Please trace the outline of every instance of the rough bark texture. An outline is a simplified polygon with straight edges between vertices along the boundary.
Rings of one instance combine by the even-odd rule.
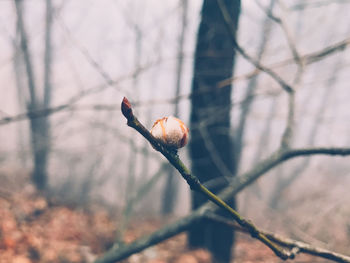
[[[233,147],[230,136],[231,85],[219,87],[219,82],[232,77],[235,55],[234,49],[217,4],[216,0],[204,0],[202,11],[202,17],[197,37],[192,90],[193,94],[192,99],[191,125],[192,137],[189,145],[192,162],[192,171],[203,183],[226,174],[233,174],[234,168]],[[233,242],[233,231],[228,227],[216,222],[203,221],[193,226],[189,232],[189,246],[194,247],[206,247],[211,251],[214,262],[229,262],[231,255],[231,249]],[[240,6],[240,1],[225,1],[226,5],[234,20],[235,28],[237,28]],[[205,202],[204,198],[195,192],[192,197],[192,208],[195,209]],[[225,185],[211,189],[215,193],[219,192]],[[234,199],[228,201],[234,208]]]

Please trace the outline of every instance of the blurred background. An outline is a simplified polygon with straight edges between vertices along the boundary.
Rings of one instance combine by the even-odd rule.
[[[18,1],[0,0],[0,208],[3,213],[1,235],[5,262],[20,258],[26,262],[89,262],[88,257],[104,252],[113,240],[128,241],[135,239],[143,228],[150,232],[164,223],[188,214],[191,208],[190,189],[157,152],[135,131],[128,127],[120,111],[121,100],[125,95],[132,102],[135,113],[145,126],[151,128],[154,121],[165,116],[175,115],[191,127],[192,83],[196,42],[203,1],[170,0],[166,1],[108,0],[95,1],[33,0]],[[295,123],[292,147],[330,146],[350,147],[349,74],[350,53],[347,47],[350,30],[349,23],[350,1],[343,0],[273,1],[242,1],[236,40],[250,56],[272,69],[287,82],[295,84]],[[349,205],[350,165],[348,158],[320,156],[309,158],[297,158],[278,166],[236,196],[238,210],[264,229],[344,253],[349,253],[350,237],[350,209]],[[266,74],[256,71],[254,65],[237,53],[235,59],[229,110],[230,122],[229,136],[235,143],[237,175],[247,171],[278,148],[288,114],[288,97],[277,82]],[[58,257],[45,255],[42,243],[54,235],[57,240],[71,240],[70,237],[59,237],[59,227],[52,220],[63,220],[62,227],[73,220],[84,222],[73,239],[81,257],[59,261]],[[298,59],[324,50],[326,54],[303,65],[297,82],[295,78],[299,68]],[[49,237],[32,230],[33,222],[50,223],[46,228],[57,231]],[[81,245],[76,235],[94,224],[89,243]],[[191,154],[187,146],[178,153],[186,164],[191,167]],[[345,40],[346,45],[327,55],[328,48]],[[246,248],[238,244],[234,255],[244,258]],[[57,248],[57,244],[51,247],[52,254],[63,253],[67,247]],[[151,262],[152,255],[133,262]],[[42,218],[51,209],[56,214]],[[208,262],[198,256],[195,262]],[[186,245],[183,237],[178,243]],[[162,262],[175,262],[164,258]],[[26,242],[30,245],[15,246]]]

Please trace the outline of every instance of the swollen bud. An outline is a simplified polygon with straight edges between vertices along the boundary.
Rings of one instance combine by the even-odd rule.
[[[126,97],[124,97],[121,105],[121,109],[122,113],[128,120],[132,118],[133,116],[132,108],[131,107],[131,103],[129,101]]]
[[[154,123],[150,133],[157,139],[165,145],[169,147],[177,149],[183,147],[187,144],[189,136],[189,130],[181,120],[172,116],[168,116],[158,120]]]

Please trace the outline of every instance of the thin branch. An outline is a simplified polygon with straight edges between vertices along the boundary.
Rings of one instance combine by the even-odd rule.
[[[39,118],[44,117],[63,111],[83,111],[87,110],[96,111],[111,111],[120,110],[120,106],[113,104],[92,104],[76,105],[76,103],[86,96],[96,92],[101,86],[97,86],[97,87],[89,89],[78,94],[70,99],[66,103],[56,106],[48,108],[30,111],[25,112],[15,115],[11,115],[4,113],[6,117],[0,118],[0,126],[8,124],[14,122],[22,121],[31,118]],[[171,98],[172,99],[157,100],[137,101],[134,103],[135,107],[150,106],[155,104],[170,103],[176,103],[176,101],[193,96],[191,93],[187,95],[180,95],[179,97]],[[257,93],[245,98],[245,99],[231,103],[230,107],[239,106],[243,104],[248,100],[252,100],[253,98],[258,96],[262,97],[275,96],[279,95],[279,92],[267,92],[263,93]],[[124,77],[120,79],[120,82],[126,78]],[[118,79],[114,82],[117,83]]]
[[[235,163],[235,174],[238,172],[241,165],[242,154],[244,137],[246,125],[253,103],[253,95],[258,86],[258,79],[259,75],[254,75],[249,81],[246,88],[245,101],[242,105],[238,123],[237,127],[234,132],[235,136],[234,135]],[[270,37],[272,28],[272,23],[269,18],[265,18],[263,25],[261,37],[257,53],[257,59],[260,63],[262,59],[265,52],[269,37]],[[271,0],[267,11],[271,13],[275,5],[276,0]]]
[[[292,92],[288,94],[288,109],[287,122],[281,141],[281,149],[283,150],[290,147],[291,142],[293,137],[294,126],[295,100],[295,96],[294,92]]]
[[[29,112],[23,113],[10,117],[0,119],[0,125],[8,124],[8,123],[27,119],[27,118],[33,114],[34,118],[39,117],[44,117],[53,113],[55,113],[72,106],[73,102],[75,102],[79,100],[87,95],[95,93],[105,89],[105,85],[99,85],[84,91],[70,99],[68,103],[60,105],[56,107]],[[350,38],[341,41],[333,44],[321,50],[301,56],[301,58],[305,63],[305,65],[311,64],[321,60],[334,53],[342,51],[346,49],[350,44]],[[150,104],[151,105],[158,103],[175,103],[183,99],[188,99],[192,96],[200,95],[209,91],[204,90],[199,93],[193,94],[178,95],[180,96],[167,100],[152,100],[145,102],[140,101],[135,103],[137,107],[138,106]],[[258,68],[242,75],[238,76],[231,79],[227,79],[221,82],[219,86],[227,86],[227,83],[235,81],[248,79],[253,77],[260,73],[263,69]],[[274,68],[283,66],[287,65],[295,60],[291,58],[268,66]],[[136,74],[136,72],[121,77],[118,79],[113,81],[113,85],[115,86],[124,80],[128,79],[131,75]],[[149,68],[153,64],[149,64],[144,66],[136,71],[142,72]],[[243,101],[237,103],[245,103]]]
[[[304,242],[298,241],[292,239],[286,238],[271,232],[262,231],[267,237],[280,245],[285,247],[289,249],[295,256],[301,253],[313,255],[317,257],[328,259],[332,260],[336,262],[343,262],[350,263],[350,257],[345,255],[340,254],[329,250],[313,246]],[[234,229],[243,233],[248,233],[247,230],[238,225],[224,217],[213,213],[205,213],[204,217],[233,227]]]
[[[336,3],[341,4],[345,4],[350,3],[350,1],[348,0],[328,0],[324,1],[320,1],[306,2],[301,1],[303,2],[294,5],[289,8],[292,10],[302,10],[308,8],[316,8],[325,6]]]
[[[60,14],[54,14],[55,16],[54,17],[60,26],[63,32],[64,32],[71,42],[83,56],[86,60],[96,71],[102,78],[107,86],[112,87],[114,86],[114,82],[112,78],[106,70],[95,60],[86,47],[81,44],[73,37],[73,33],[70,30],[65,24],[64,22],[59,15]]]
[[[308,64],[314,63],[326,57],[327,56],[332,54],[336,52],[343,51],[350,45],[350,38],[346,38],[346,39],[331,45],[319,51],[311,53],[302,57],[304,60],[305,58],[305,63]]]
[[[341,67],[342,63],[342,56],[338,55],[338,60],[333,67],[332,71],[331,76],[335,76],[333,78],[329,79],[326,85],[327,86],[321,100],[319,109],[317,112],[312,125],[307,144],[313,147],[317,133],[318,127],[322,122],[322,117],[324,113],[327,108],[327,101],[329,100],[334,82],[336,81],[337,73]],[[272,207],[276,207],[278,203],[279,198],[283,191],[289,186],[299,177],[303,170],[305,170],[310,162],[310,158],[304,158],[302,163],[290,171],[288,176],[284,178],[284,177],[279,176],[275,189],[272,193],[273,193],[270,199],[270,204]],[[301,112],[305,112],[302,109]],[[306,102],[302,105],[307,104]]]
[[[297,64],[302,65],[303,61],[301,60],[299,52],[298,52],[296,44],[294,39],[288,27],[286,22],[285,22],[284,18],[280,17],[278,17],[275,15],[273,13],[270,9],[265,9],[262,5],[258,0],[255,0],[256,4],[264,11],[269,18],[277,23],[282,29],[285,35],[287,42],[292,54],[294,59]]]
[[[187,230],[191,225],[197,222],[207,213],[210,211],[214,211],[218,208],[211,203],[207,202],[189,215],[182,218],[173,223],[169,224],[147,236],[145,236],[121,248],[114,247],[102,255],[95,263],[110,263],[127,258],[128,257],[147,248],[157,244],[182,232]],[[240,176],[236,177],[232,184],[220,193],[220,197],[227,198],[235,195],[238,193],[261,176],[283,162],[293,158],[317,154],[322,155],[336,155],[345,156],[350,155],[350,148],[309,148],[289,150],[283,153],[279,152],[273,154],[257,165],[254,168]]]
[[[30,118],[38,118],[45,117],[54,113],[60,112],[64,110],[76,110],[81,109],[86,110],[87,108],[91,110],[113,110],[121,108],[114,105],[108,105],[96,104],[91,106],[83,107],[75,105],[77,102],[89,95],[97,93],[102,91],[106,89],[106,85],[102,84],[87,89],[82,91],[70,98],[67,102],[60,105],[54,107],[48,108],[29,110],[26,112],[22,113],[12,116],[8,116],[4,118],[0,119],[0,126],[5,125],[10,123],[24,120]],[[128,74],[123,75],[116,79],[112,83],[114,87],[126,80],[130,79],[131,77],[140,73],[146,70],[154,64],[147,64],[143,66]]]
[[[303,66],[305,66],[319,61],[337,52],[344,51],[350,44],[350,37],[343,40],[330,45],[318,51],[306,54],[301,56],[300,59],[304,62]],[[234,81],[243,80],[249,79],[258,74],[263,70],[257,67],[257,68],[247,73],[227,79],[222,81],[219,86],[223,87]],[[294,58],[289,58],[279,62],[267,65],[266,67],[276,69],[274,68],[279,68],[290,64],[294,61]]]
[[[149,179],[139,186],[135,192],[136,193],[130,193],[129,192],[130,196],[126,202],[125,207],[124,207],[121,220],[120,219],[118,223],[120,226],[117,232],[115,240],[116,240],[116,245],[124,245],[124,235],[130,221],[130,218],[134,211],[134,206],[142,201],[142,200],[146,195],[154,186],[164,174],[165,172],[164,171],[166,167],[167,163],[163,162],[157,172]]]
[[[177,235],[182,232],[187,230],[190,226],[202,217],[199,209],[197,212],[194,212],[189,216],[183,218],[174,223],[168,225],[152,233],[151,235],[143,237],[137,240],[132,243],[119,248],[115,247],[111,249],[105,253],[99,258],[94,263],[112,263],[126,258],[149,247],[157,244],[172,237]]]
[[[0,119],[0,125],[5,125],[9,123],[23,120],[27,119],[31,119],[43,117],[47,116],[55,112],[59,112],[71,106],[68,104],[64,104],[59,106],[45,109],[42,109],[30,111],[16,115],[11,117],[7,117]]]
[[[189,170],[182,162],[177,154],[170,150],[169,150],[156,139],[152,135],[133,114],[131,105],[129,101],[124,97],[121,108],[123,114],[127,120],[127,125],[135,129],[149,141],[155,149],[162,153],[173,166],[179,171],[182,176],[188,183],[192,190],[197,191],[205,195],[207,199],[211,201],[229,213],[237,223],[248,230],[253,237],[259,240],[267,246],[279,257],[283,259],[287,259],[290,258],[290,254],[283,249],[272,242],[263,234],[259,230],[252,222],[244,218],[236,211],[216,195],[209,190],[203,185],[200,182],[197,177],[192,174]]]
[[[180,219],[173,223],[169,224],[147,236],[141,238],[121,248],[112,248],[95,261],[95,263],[106,263],[113,262],[124,259],[151,246],[155,245],[184,231],[199,220],[209,211],[214,211],[218,208],[211,203],[207,202],[189,215]],[[332,155],[346,156],[350,155],[350,148],[324,148],[321,147],[317,148],[306,148],[290,150],[283,153],[277,152],[259,163],[254,168],[240,176],[236,177],[229,187],[228,187],[220,193],[220,197],[225,199],[234,196],[257,179],[284,161],[298,157],[313,155]]]
[[[266,73],[267,74],[279,83],[284,90],[289,93],[293,92],[293,88],[288,84],[278,75],[273,71],[270,68],[266,67],[249,55],[248,54],[238,43],[233,32],[235,32],[235,28],[233,27],[234,23],[233,24],[232,19],[223,0],[217,0],[218,5],[223,17],[226,27],[230,34],[231,40],[235,49],[247,60],[251,63],[258,69]]]

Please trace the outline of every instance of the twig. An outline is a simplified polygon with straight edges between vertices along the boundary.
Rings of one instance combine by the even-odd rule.
[[[94,263],[113,263],[117,261],[122,260],[128,257],[149,247],[157,244],[182,232],[187,230],[190,226],[202,217],[201,211],[197,209],[197,211],[188,216],[181,219],[174,223],[168,225],[154,232],[150,235],[141,238],[132,243],[119,248],[113,248],[108,251],[95,261]]]
[[[187,230],[192,225],[202,218],[207,213],[211,211],[215,211],[218,207],[209,202],[198,208],[189,215],[182,218],[173,223],[169,224],[147,236],[141,238],[121,248],[112,248],[101,256],[95,263],[110,263],[124,259],[135,253],[139,252],[149,247],[159,243],[180,233]],[[236,177],[229,187],[228,187],[220,193],[220,197],[223,199],[234,196],[257,179],[284,161],[298,157],[317,154],[328,155],[336,155],[345,156],[350,155],[350,148],[307,148],[301,149],[288,150],[284,153],[280,152],[276,152],[266,159],[258,164],[251,170],[240,176]]]
[[[346,49],[350,44],[350,37],[326,47],[318,51],[310,53],[300,56],[301,61],[303,61],[303,66],[305,66],[319,61],[334,53],[342,51]],[[220,85],[225,86],[234,81],[249,79],[258,74],[263,70],[258,67],[257,68],[247,73],[231,78],[221,81]],[[271,64],[263,67],[267,68],[277,68],[289,65],[296,60],[293,58],[289,58],[279,62]]]
[[[27,76],[28,86],[30,97],[30,101],[27,106],[28,110],[32,110],[37,109],[38,105],[38,100],[36,90],[35,75],[34,73],[31,53],[29,49],[28,42],[27,30],[26,30],[23,17],[23,2],[19,0],[15,0],[15,4],[18,23],[18,27],[20,35],[20,43],[23,54],[25,67],[26,69]]]
[[[4,125],[13,122],[20,121],[24,120],[28,118],[34,118],[45,117],[51,114],[56,113],[69,108],[74,108],[74,103],[75,103],[87,95],[103,90],[105,86],[103,85],[99,85],[89,89],[71,98],[67,103],[50,108],[35,111],[31,111],[12,116],[10,116],[0,119],[0,125]],[[347,38],[339,42],[333,44],[321,50],[301,56],[300,58],[304,61],[304,65],[308,65],[314,63],[327,57],[337,52],[345,50],[350,44],[350,38]],[[251,78],[263,71],[265,67],[261,68],[257,67],[256,69],[243,75],[224,80],[220,84],[220,86],[227,86],[227,82],[228,83],[235,81],[243,80]],[[181,95],[178,97],[173,98],[169,100],[164,100],[160,101],[156,100],[151,100],[143,103],[152,105],[156,103],[175,103],[180,100],[184,99],[188,99],[192,96],[196,96],[202,94],[200,93],[193,93]],[[280,62],[269,65],[270,68],[274,68],[284,66],[294,61],[293,57],[292,59],[287,59]],[[132,74],[136,74],[136,72],[128,75],[122,76],[118,79],[113,82],[114,86],[119,83],[129,78]],[[102,105],[101,106],[93,107],[93,109],[100,110],[98,109],[114,110],[114,107],[106,107]],[[150,66],[145,66],[140,70],[145,70]],[[141,106],[142,102],[136,102],[137,106]],[[207,93],[207,90],[204,90],[203,93]],[[238,103],[243,103],[243,101]]]
[[[336,3],[340,4],[345,3],[345,4],[350,2],[349,0],[328,0],[330,1],[325,0],[324,1],[320,1],[306,2],[303,1],[290,7],[291,10],[301,10],[311,8],[317,8],[325,6]]]
[[[251,236],[261,241],[267,246],[278,256],[283,259],[289,259],[291,254],[275,244],[259,231],[259,229],[251,222],[242,217],[239,213],[232,208],[216,195],[209,190],[203,185],[199,181],[197,177],[192,174],[189,170],[182,162],[177,154],[169,150],[156,139],[152,135],[133,114],[130,102],[124,97],[121,108],[123,114],[127,120],[127,125],[135,129],[147,139],[152,145],[155,149],[162,153],[175,168],[179,171],[182,176],[188,183],[192,190],[198,191],[206,196],[208,200],[210,200],[214,203],[228,212],[233,217],[235,221],[250,232]]]
[[[345,255],[344,255],[331,251],[321,248],[313,246],[304,242],[298,241],[292,239],[286,238],[271,232],[261,231],[263,233],[271,240],[289,249],[291,253],[295,256],[298,254],[303,253],[312,255],[323,258],[332,260],[336,262],[343,262],[350,263],[350,257]],[[247,230],[238,225],[224,217],[213,213],[205,213],[204,217],[233,227],[236,230],[247,234]]]
[[[266,67],[252,57],[240,46],[236,40],[235,36],[236,35],[232,33],[236,30],[233,27],[232,19],[229,13],[223,0],[217,0],[218,5],[223,17],[226,26],[232,41],[234,48],[247,60],[251,63],[258,69],[264,72],[277,81],[285,91],[289,93],[293,92],[293,88],[287,83],[278,75],[273,71],[270,68]]]
[[[282,17],[278,17],[275,15],[274,15],[272,11],[264,8],[262,4],[257,0],[255,0],[256,4],[264,11],[267,16],[268,17],[279,25],[284,32],[287,42],[292,54],[294,59],[297,64],[301,65],[303,62],[300,57],[300,55],[297,49],[297,47],[294,39],[286,23]]]

